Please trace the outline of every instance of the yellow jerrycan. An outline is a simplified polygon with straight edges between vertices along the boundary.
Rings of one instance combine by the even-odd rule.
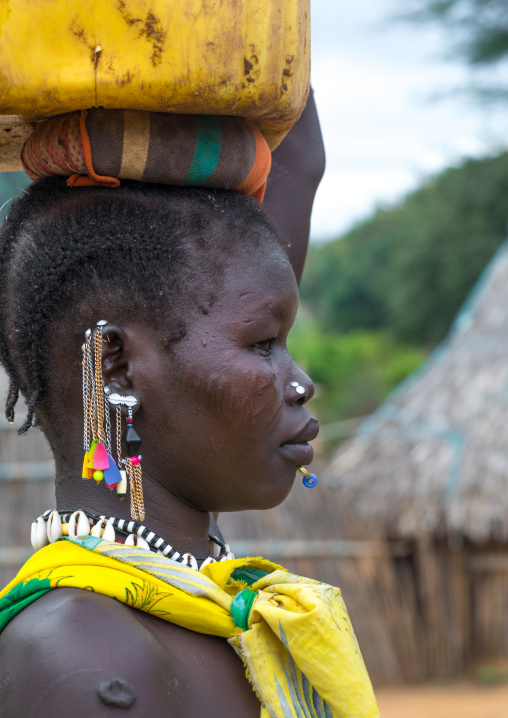
[[[0,170],[22,169],[18,158],[22,143],[38,118],[98,106],[115,109],[137,109],[172,113],[237,115],[251,118],[265,136],[271,148],[275,148],[300,115],[307,99],[310,73],[310,0],[0,0]]]

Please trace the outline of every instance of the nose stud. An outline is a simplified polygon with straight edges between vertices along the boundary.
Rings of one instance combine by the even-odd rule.
[[[291,383],[290,381],[290,386],[294,388],[297,393],[302,396],[306,394],[306,389],[296,381],[292,381]]]
[[[308,488],[312,488],[316,486],[318,482],[318,479],[316,475],[307,471],[303,466],[298,466],[298,471],[302,474],[303,478],[303,484]]]

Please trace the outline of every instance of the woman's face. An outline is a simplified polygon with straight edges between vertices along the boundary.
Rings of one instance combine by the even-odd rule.
[[[209,313],[198,312],[187,321],[187,335],[169,351],[153,347],[138,373],[142,406],[138,423],[143,442],[143,471],[186,503],[205,511],[229,511],[270,508],[278,504],[289,494],[299,464],[308,464],[312,459],[312,449],[306,442],[316,437],[318,423],[303,405],[314,393],[313,383],[297,366],[287,350],[286,341],[297,311],[298,293],[293,273],[284,252],[272,249],[254,257],[232,258],[226,269],[223,290]],[[306,395],[302,398],[291,385],[292,380],[306,387]]]

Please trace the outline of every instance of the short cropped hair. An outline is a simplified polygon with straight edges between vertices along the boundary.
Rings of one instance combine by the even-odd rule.
[[[10,378],[6,407],[7,420],[12,421],[20,390],[27,399],[28,413],[19,433],[24,434],[33,423],[34,409],[47,393],[48,336],[53,321],[74,322],[92,308],[106,307],[119,319],[142,319],[164,330],[169,344],[180,340],[187,332],[184,308],[192,304],[206,314],[216,300],[226,261],[237,252],[244,254],[271,242],[281,247],[277,233],[257,202],[232,191],[173,187],[124,181],[119,188],[69,188],[62,178],[47,178],[31,185],[13,204],[0,231],[0,359]]]

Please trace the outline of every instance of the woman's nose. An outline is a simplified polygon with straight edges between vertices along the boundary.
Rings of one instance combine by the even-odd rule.
[[[313,397],[315,393],[315,386],[313,382],[302,370],[298,368],[288,385],[286,394],[290,403],[303,405]]]

